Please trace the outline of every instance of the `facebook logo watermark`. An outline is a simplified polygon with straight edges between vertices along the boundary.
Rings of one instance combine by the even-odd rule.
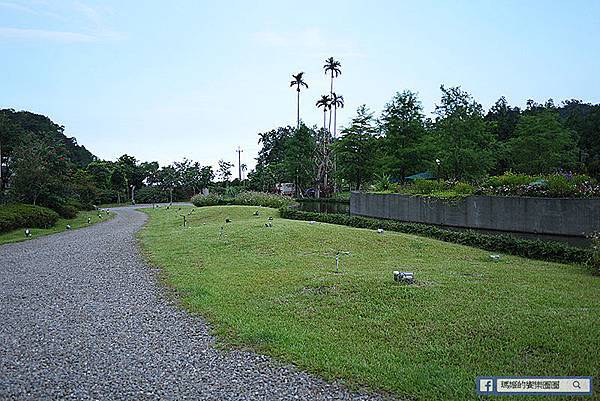
[[[480,377],[478,378],[477,379],[477,392],[480,394],[494,394],[495,390],[494,384],[495,380],[493,377]]]
[[[489,377],[477,377],[476,384],[477,393],[481,395],[592,395],[592,376],[535,376],[517,377],[491,376]]]

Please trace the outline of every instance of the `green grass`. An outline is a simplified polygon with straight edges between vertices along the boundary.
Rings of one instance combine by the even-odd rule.
[[[103,212],[103,219],[98,219],[98,211],[81,211],[74,219],[59,219],[53,227],[45,229],[46,228],[30,228],[31,237],[25,237],[25,228],[21,228],[0,234],[0,245],[3,244],[22,241],[36,238],[42,236],[56,233],[66,231],[67,223],[74,229],[88,226],[87,220],[89,216],[92,220],[92,224],[93,224],[113,218],[116,214],[112,213],[107,214]]]
[[[475,398],[475,377],[482,375],[593,375],[600,371],[600,279],[579,266],[537,261],[504,255],[497,263],[489,258],[490,252],[399,233],[386,232],[381,235],[373,231],[342,226],[279,219],[274,209],[234,206],[196,208],[188,219],[190,226],[183,229],[178,211],[161,209],[145,209],[151,218],[140,236],[145,251],[151,262],[163,268],[164,281],[176,290],[184,307],[207,318],[222,343],[268,354],[329,379],[341,379],[351,386],[363,385],[409,400],[463,400]],[[415,271],[417,285],[405,286],[392,282],[392,270]],[[352,252],[344,261],[345,273],[336,275],[333,253],[338,250]],[[272,229],[264,227],[268,216],[274,216]],[[255,209],[262,211],[260,217],[251,216]]]

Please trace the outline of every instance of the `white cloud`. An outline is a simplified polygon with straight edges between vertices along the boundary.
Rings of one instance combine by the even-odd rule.
[[[30,25],[39,25],[37,26],[15,27],[0,27],[0,39],[13,40],[29,40],[68,43],[79,43],[103,40],[117,40],[123,38],[122,34],[111,29],[105,21],[105,15],[108,9],[92,6],[77,0],[62,3],[42,0],[29,0],[25,1],[0,1],[0,8],[8,9],[18,14],[28,14],[34,16],[41,16],[42,20],[31,21]],[[65,29],[47,29],[39,24],[45,24],[49,19],[55,25],[58,20]]]
[[[37,29],[9,28],[5,27],[0,27],[0,38],[8,39],[29,40],[41,40],[68,43],[75,43],[90,42],[96,40],[96,37],[86,34],[74,32],[62,31],[56,31]]]

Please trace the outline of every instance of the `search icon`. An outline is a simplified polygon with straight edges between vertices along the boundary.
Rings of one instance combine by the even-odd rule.
[[[572,382],[572,386],[575,388],[581,389],[581,386],[579,381],[576,380]]]

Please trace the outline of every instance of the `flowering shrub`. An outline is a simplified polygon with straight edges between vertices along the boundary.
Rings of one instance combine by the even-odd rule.
[[[417,179],[414,182],[403,187],[398,190],[399,193],[430,196],[442,198],[458,198],[467,196],[474,193],[475,189],[472,185],[454,180],[431,180]]]
[[[578,198],[595,197],[600,197],[600,186],[595,180],[588,176],[584,175],[575,175],[571,173],[560,173],[543,176],[529,176],[522,174],[514,174],[509,172],[501,176],[493,177],[489,177],[475,192],[476,194],[506,196],[524,196],[547,197],[574,197]]]
[[[291,198],[286,196],[274,194],[258,192],[243,192],[234,198],[234,204],[241,205],[263,206],[264,207],[278,208],[291,205],[296,202]]]
[[[429,196],[443,198],[458,198],[468,196],[472,194],[482,195],[548,197],[572,197],[579,198],[600,197],[600,185],[592,178],[586,175],[566,172],[548,175],[531,176],[524,174],[517,174],[509,172],[502,175],[488,177],[477,186],[455,180],[427,180],[419,179],[414,182],[398,188],[397,192],[405,194]]]

